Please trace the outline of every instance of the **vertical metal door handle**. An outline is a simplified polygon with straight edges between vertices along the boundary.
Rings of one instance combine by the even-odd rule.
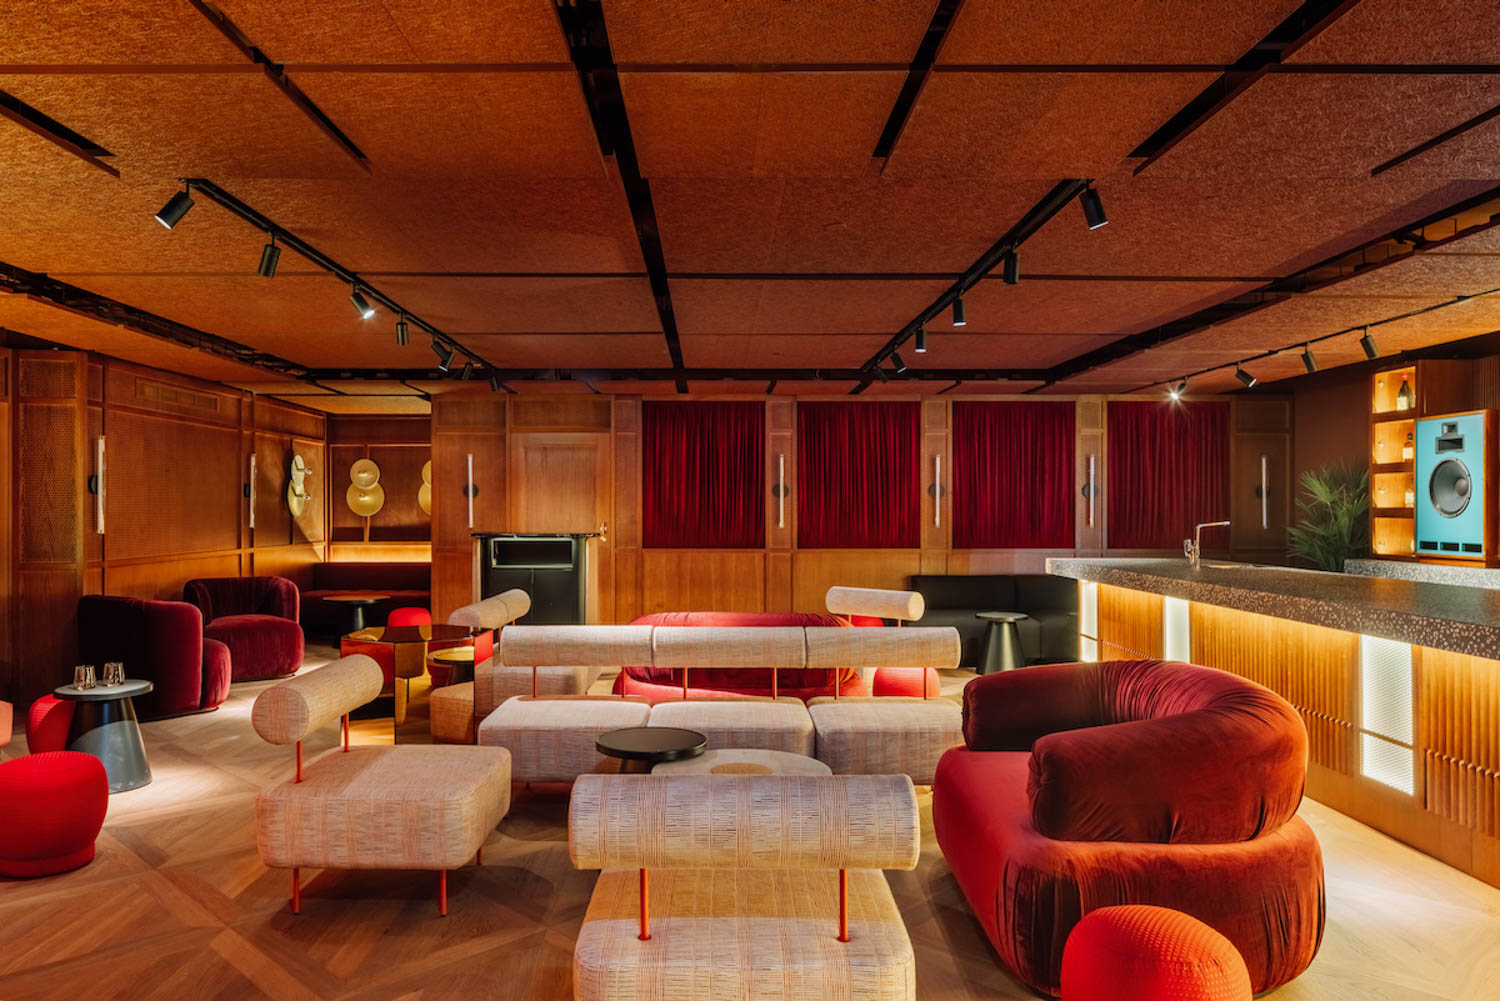
[[[465,492],[467,496],[467,525],[472,530],[474,526],[474,486],[473,453],[467,453],[467,480]]]
[[[105,438],[102,434],[97,440],[96,447],[97,485],[96,498],[96,532],[101,536],[105,534]]]
[[[1268,474],[1268,456],[1263,453],[1260,457],[1260,506],[1261,526],[1263,530],[1267,530],[1269,526],[1268,519],[1268,497],[1269,493]]]
[[[249,458],[249,487],[248,491],[249,505],[248,526],[251,530],[255,528],[255,518],[257,463],[256,456],[252,453]]]

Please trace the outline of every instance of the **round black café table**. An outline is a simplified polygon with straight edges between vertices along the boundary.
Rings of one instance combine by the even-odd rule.
[[[364,609],[388,598],[387,594],[369,593],[355,593],[353,594],[325,595],[321,600],[342,607],[345,618],[344,630],[347,634],[364,630]]]
[[[152,775],[131,697],[151,692],[153,683],[142,679],[127,679],[119,685],[98,685],[90,689],[76,689],[71,684],[54,689],[54,697],[76,702],[68,737],[68,750],[89,754],[99,759],[105,768],[110,794],[131,790],[151,783]]]
[[[642,763],[646,771],[656,764],[693,758],[703,754],[707,743],[707,737],[699,732],[681,728],[643,726],[620,729],[601,734],[596,741],[596,749],[600,754],[621,759],[623,763],[636,762]]]

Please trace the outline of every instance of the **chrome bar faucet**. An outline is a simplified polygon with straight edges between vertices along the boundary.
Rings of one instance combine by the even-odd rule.
[[[1195,526],[1193,539],[1183,541],[1183,551],[1190,564],[1191,568],[1195,570],[1200,567],[1201,539],[1201,532],[1204,527],[1227,527],[1232,523],[1227,520],[1208,523],[1200,523]]]

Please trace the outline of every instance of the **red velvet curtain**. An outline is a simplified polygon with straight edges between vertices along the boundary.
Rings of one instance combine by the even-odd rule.
[[[917,402],[835,402],[798,405],[798,545],[803,548],[917,548],[920,544],[919,448],[920,412]]]
[[[644,547],[653,548],[758,548],[764,545],[765,519],[764,406],[756,402],[647,402],[642,403],[642,490]]]
[[[1228,518],[1229,440],[1229,405],[1225,402],[1156,403],[1152,402],[1110,402],[1107,411],[1108,457],[1108,545],[1112,548],[1154,548],[1179,549],[1183,539],[1191,537],[1194,524]],[[1207,536],[1214,544],[1223,541],[1221,536]]]
[[[1074,507],[1075,404],[1070,401],[1028,401],[1024,402],[956,402],[953,407],[953,544],[955,548],[1074,548]]]

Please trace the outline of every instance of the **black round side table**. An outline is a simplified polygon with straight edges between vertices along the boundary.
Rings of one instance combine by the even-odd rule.
[[[982,656],[977,672],[981,675],[1013,670],[1027,665],[1021,646],[1018,622],[1029,617],[1024,613],[1009,611],[988,611],[975,614],[977,618],[987,623]]]
[[[77,689],[70,685],[55,688],[54,695],[58,698],[74,701],[76,705],[68,735],[68,750],[90,754],[99,759],[104,766],[111,794],[135,789],[150,783],[152,776],[131,696],[143,695],[152,691],[153,683],[143,679],[126,679],[121,685],[98,685],[91,689]]]
[[[705,752],[707,737],[699,732],[681,728],[644,726],[619,729],[601,734],[596,740],[596,748],[600,754],[621,759],[623,763],[642,762],[647,772],[655,764],[697,757]]]

